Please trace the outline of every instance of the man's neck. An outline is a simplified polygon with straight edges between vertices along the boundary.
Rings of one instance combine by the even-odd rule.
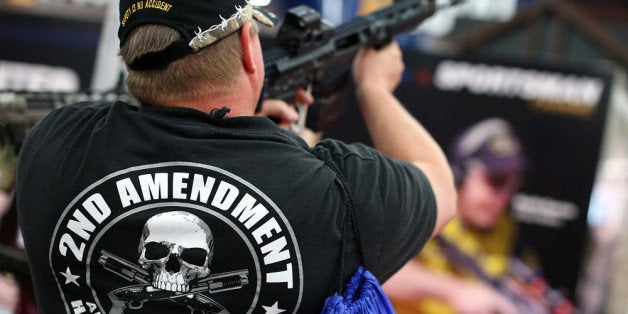
[[[187,101],[179,101],[163,104],[167,106],[178,107],[186,107],[198,110],[209,114],[213,109],[221,109],[226,106],[230,110],[225,117],[248,116],[253,116],[259,95],[255,96],[250,87],[244,84],[240,84],[233,92],[215,93],[209,92],[198,98]]]

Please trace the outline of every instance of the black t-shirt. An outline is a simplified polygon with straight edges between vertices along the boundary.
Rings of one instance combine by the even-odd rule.
[[[112,104],[77,104],[53,111],[32,130],[21,151],[17,188],[20,221],[32,271],[40,310],[44,313],[136,313],[183,312],[198,310],[213,313],[319,312],[325,299],[334,288],[346,209],[345,194],[335,179],[335,172],[312,153],[300,138],[279,128],[269,119],[262,117],[216,118],[193,109],[146,106],[135,107],[119,102]],[[348,181],[355,207],[367,267],[382,283],[419,251],[433,231],[436,215],[435,198],[424,173],[408,163],[392,160],[361,144],[348,145],[335,140],[325,140],[320,143]],[[344,278],[348,279],[359,264],[353,236],[350,231]]]

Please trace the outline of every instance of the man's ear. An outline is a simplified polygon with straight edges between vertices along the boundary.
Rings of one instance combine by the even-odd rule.
[[[257,68],[255,62],[255,55],[253,43],[253,39],[251,33],[251,22],[246,22],[242,27],[240,31],[240,41],[242,52],[242,60],[245,71],[252,74],[256,72]]]

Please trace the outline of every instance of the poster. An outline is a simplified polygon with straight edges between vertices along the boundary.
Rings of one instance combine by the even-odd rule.
[[[511,200],[511,214],[520,225],[519,244],[533,248],[543,275],[552,286],[572,297],[581,267],[587,240],[587,211],[599,156],[612,78],[610,67],[585,65],[581,66],[524,62],[503,59],[448,57],[425,54],[405,47],[404,55],[406,67],[402,83],[396,91],[396,95],[412,115],[418,119],[445,150],[460,129],[489,117],[503,118],[512,124],[521,141],[530,163],[522,188]],[[348,92],[348,98],[342,115],[325,129],[326,136],[352,142],[371,143],[352,93]]]

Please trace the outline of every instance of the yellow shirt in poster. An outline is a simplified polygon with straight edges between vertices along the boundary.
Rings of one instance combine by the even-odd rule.
[[[453,220],[440,232],[441,236],[456,247],[467,256],[473,257],[484,272],[493,278],[499,278],[507,272],[508,264],[514,241],[515,226],[509,218],[504,216],[497,222],[495,227],[487,231],[472,230],[465,227],[459,217]],[[462,279],[469,280],[481,280],[469,269],[455,266],[449,263],[439,244],[436,240],[430,240],[415,259],[434,271],[452,274]],[[402,301],[391,299],[398,314],[411,313],[453,313],[452,309],[445,303],[436,299],[419,299],[411,301]]]

